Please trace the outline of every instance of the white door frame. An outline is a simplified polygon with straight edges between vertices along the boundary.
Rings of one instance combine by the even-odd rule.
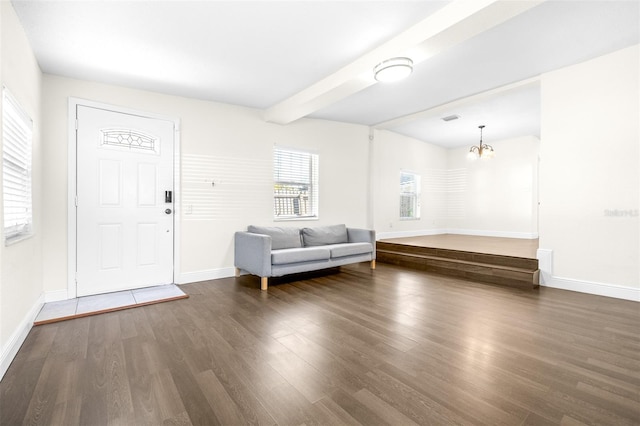
[[[174,123],[174,216],[174,231],[173,250],[174,254],[173,279],[174,284],[180,275],[180,209],[182,205],[181,199],[180,172],[180,119],[113,105],[78,98],[70,97],[68,108],[68,191],[67,218],[67,234],[68,256],[67,299],[77,298],[77,282],[76,278],[77,264],[77,219],[76,215],[77,173],[76,131],[77,127],[76,116],[77,106],[84,106],[107,110],[137,116],[168,121]]]

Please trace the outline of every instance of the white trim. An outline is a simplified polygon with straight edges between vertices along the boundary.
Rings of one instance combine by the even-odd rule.
[[[434,229],[430,230],[418,230],[404,231],[384,232],[376,233],[376,240],[386,239],[393,238],[414,237],[419,236],[426,236],[446,234],[448,230],[444,229]]]
[[[0,359],[0,381],[4,376],[4,375],[17,354],[20,348],[26,339],[32,327],[34,322],[44,303],[44,294],[41,294],[36,302],[25,316],[21,323],[17,327],[2,349],[2,353]]]
[[[235,267],[227,267],[225,268],[221,268],[191,272],[182,273],[178,278],[176,282],[178,284],[184,284],[196,282],[205,281],[223,278],[234,277],[235,275]]]
[[[549,249],[541,249],[539,248],[536,255],[538,262],[540,273],[540,284],[545,286],[545,283],[550,281],[553,277],[553,251]]]
[[[181,225],[181,209],[182,203],[181,178],[181,123],[180,118],[173,118],[174,128],[174,192],[173,190],[174,202],[173,206],[174,214],[174,266],[173,279],[174,283],[177,283],[180,276],[181,254],[180,248]]]
[[[573,291],[595,295],[603,296],[640,302],[640,288],[635,288],[610,284],[585,281],[578,280],[567,278],[553,276],[546,280],[543,286]]]
[[[541,279],[540,285],[548,287],[597,295],[640,302],[640,288],[636,288],[612,284],[587,281],[554,276],[553,255],[553,250],[547,249],[537,249],[537,258],[539,262],[540,275]]]
[[[73,98],[69,98],[68,111],[68,161],[67,165],[68,175],[67,228],[67,297],[71,299],[75,298],[77,294],[76,281],[76,267],[77,255],[76,244],[77,240],[76,215],[77,173],[76,131],[76,110],[81,101]]]
[[[539,238],[538,233],[521,232],[505,231],[479,230],[463,229],[447,229],[445,233],[452,234],[465,235],[480,236],[493,237],[506,238],[529,239],[535,239]]]
[[[383,232],[377,233],[377,239],[399,238],[406,237],[426,236],[448,234],[479,236],[526,239],[538,239],[538,233],[511,232],[503,231],[488,231],[459,229],[427,229],[425,230],[395,231],[391,232]]]
[[[149,118],[172,122],[174,126],[174,240],[174,260],[173,281],[177,284],[180,273],[180,210],[182,202],[181,181],[180,183],[181,169],[180,145],[181,141],[181,123],[180,118],[167,116],[153,113],[74,97],[70,97],[68,109],[68,163],[67,240],[68,244],[67,289],[67,299],[77,298],[76,279],[75,281],[77,256],[76,237],[76,213],[77,173],[76,133],[76,113],[78,105]]]

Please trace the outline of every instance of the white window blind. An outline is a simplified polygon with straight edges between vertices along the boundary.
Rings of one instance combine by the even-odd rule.
[[[2,110],[3,129],[2,133],[3,143],[3,192],[4,214],[4,226],[5,244],[19,240],[31,234],[32,228],[32,194],[31,175],[32,153],[32,121],[20,106],[7,89],[3,87]]]
[[[312,218],[318,217],[318,155],[306,152],[284,149],[275,147],[274,152],[274,218],[279,219]]]
[[[400,177],[400,219],[420,219],[420,183],[421,179],[420,175],[408,172],[401,172]]]

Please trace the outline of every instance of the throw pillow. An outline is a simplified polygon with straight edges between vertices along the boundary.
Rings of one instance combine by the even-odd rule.
[[[302,235],[304,246],[317,246],[331,244],[348,243],[348,237],[346,227],[347,225],[342,224],[337,225],[309,228],[302,228]]]
[[[299,228],[264,227],[252,225],[248,227],[248,232],[269,235],[272,239],[272,245],[271,247],[273,250],[290,248],[300,248],[302,245]]]

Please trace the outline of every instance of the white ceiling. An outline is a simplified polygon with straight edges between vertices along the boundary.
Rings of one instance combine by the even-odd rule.
[[[463,1],[269,1],[90,1],[12,0],[43,72],[47,73],[262,109],[270,121],[285,123],[304,116],[364,124],[384,128],[447,147],[466,145],[478,139],[478,124],[486,124],[485,141],[540,133],[539,90],[536,75],[639,43],[640,39],[640,5],[638,1],[505,1],[485,0]],[[417,65],[408,80],[388,85],[376,84],[369,72],[380,60],[399,55],[411,55]],[[461,119],[444,124],[440,117],[458,113]]]

